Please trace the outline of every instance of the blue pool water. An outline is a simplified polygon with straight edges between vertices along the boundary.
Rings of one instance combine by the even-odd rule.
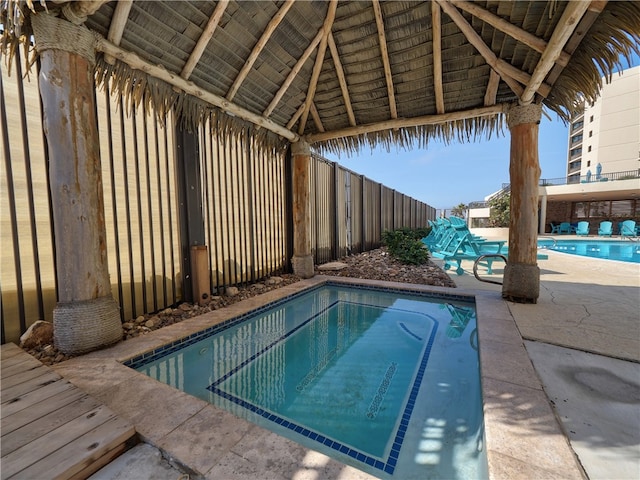
[[[487,478],[486,455],[483,448],[483,427],[475,307],[460,297],[438,297],[388,290],[325,285],[278,302],[127,362],[128,366],[309,447],[382,478]]]
[[[538,240],[538,247],[581,256],[613,260],[636,263],[640,263],[640,242],[631,240],[619,241],[612,241],[593,239],[585,240],[557,240],[555,247],[552,240]]]

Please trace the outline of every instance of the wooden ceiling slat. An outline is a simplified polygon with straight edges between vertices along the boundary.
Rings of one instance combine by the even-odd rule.
[[[496,101],[496,97],[500,80],[500,75],[492,69],[490,73],[489,80],[486,91],[484,99],[484,105],[486,106],[495,105]]]

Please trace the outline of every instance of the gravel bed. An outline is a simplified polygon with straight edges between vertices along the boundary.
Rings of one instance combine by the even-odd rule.
[[[457,287],[452,279],[439,267],[430,261],[423,265],[409,265],[403,264],[391,257],[384,247],[371,251],[353,255],[340,259],[339,261],[347,266],[339,270],[320,270],[316,267],[316,273],[326,275],[419,284],[448,287]],[[182,303],[175,308],[170,307],[158,312],[143,315],[123,323],[123,340],[133,338],[172,324],[224,307],[253,296],[297,282],[300,278],[291,274],[284,274],[268,278],[261,282],[244,287],[231,287],[222,295],[212,296],[209,302],[203,306],[196,304]],[[46,365],[50,365],[64,361],[72,357],[62,353],[50,344],[25,350]]]

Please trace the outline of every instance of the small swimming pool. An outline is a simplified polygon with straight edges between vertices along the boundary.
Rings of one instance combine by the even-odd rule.
[[[487,478],[475,306],[462,296],[437,296],[386,289],[341,286],[329,283],[298,294],[208,329],[128,361],[127,365],[151,377],[198,397],[304,445],[381,478]]]
[[[636,263],[640,263],[640,242],[631,240],[619,241],[614,241],[594,239],[578,240],[557,240],[555,246],[553,240],[542,239],[538,241],[538,247],[581,256]]]

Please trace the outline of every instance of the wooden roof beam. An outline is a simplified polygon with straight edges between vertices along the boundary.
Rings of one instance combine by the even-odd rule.
[[[431,4],[432,28],[433,67],[435,101],[436,105],[436,111],[439,115],[445,113],[444,99],[443,94],[442,71],[441,31],[441,11],[439,5],[433,1]]]
[[[520,97],[523,90],[513,81],[515,80],[526,86],[530,81],[531,76],[523,71],[505,61],[498,58],[484,42],[453,4],[446,0],[434,0],[440,5],[443,10],[454,22],[470,42],[478,51],[488,64],[497,72],[498,72],[507,85]],[[543,83],[538,87],[538,93],[544,97],[548,95],[551,89],[549,85]]]
[[[212,38],[222,16],[229,3],[229,0],[220,0],[214,10],[196,44],[183,68],[183,69],[180,75],[184,80],[188,79],[195,68],[211,38]]]
[[[115,45],[119,45],[121,41],[124,29],[134,0],[119,0],[116,4],[107,35],[107,39]],[[111,56],[105,55],[104,58],[107,63],[114,65],[116,60]]]
[[[337,5],[337,0],[331,0],[327,10],[327,14],[323,26],[323,35],[319,45],[318,50],[307,93],[306,99],[304,103],[304,109],[302,114],[298,131],[301,136],[304,131],[305,126],[317,86],[317,84],[321,71],[328,41],[327,40],[328,36],[330,33],[335,17]]]
[[[162,66],[155,65],[143,59],[136,54],[125,50],[103,38],[97,36],[96,45],[97,51],[110,55],[126,64],[133,69],[140,70],[149,75],[165,82],[201,100],[222,110],[275,133],[293,142],[298,141],[300,137],[289,129],[285,128],[266,118],[249,111],[229,101],[224,98],[202,89],[193,83],[167,70]]]
[[[339,53],[332,34],[330,33],[328,37],[328,44],[336,70],[337,75],[346,109],[349,123],[352,127],[356,125],[355,117],[353,111],[345,75],[340,59]]]
[[[373,124],[364,125],[360,125],[339,130],[313,134],[306,136],[306,140],[310,143],[320,142],[345,137],[354,136],[393,129],[408,128],[427,125],[431,125],[485,116],[489,116],[504,113],[506,108],[508,108],[508,104],[500,104],[491,106],[473,109],[464,111],[452,112],[439,115],[432,115],[410,118],[404,118],[389,120]]]
[[[324,31],[321,28],[302,55],[298,60],[293,68],[268,106],[263,113],[263,117],[269,117],[295,78],[302,68],[307,59],[308,59],[322,39]]]
[[[584,37],[599,15],[604,9],[607,3],[607,0],[593,0],[590,3],[586,13],[582,18],[570,39],[566,44],[564,50],[570,54],[573,54]],[[556,64],[552,69],[547,78],[547,84],[554,85],[561,73],[564,67]]]
[[[502,18],[479,6],[466,0],[456,0],[455,4],[458,8],[471,14],[490,25],[542,54],[548,46],[546,41],[534,35]],[[571,57],[569,53],[561,51],[559,55],[557,63],[563,66],[567,65]]]
[[[547,47],[543,53],[533,73],[529,82],[520,98],[520,105],[529,105],[533,100],[537,90],[553,67],[560,53],[578,25],[580,20],[587,10],[589,6],[589,2],[568,2],[562,15],[551,37]]]
[[[381,8],[379,4],[379,0],[372,0],[373,7],[376,21],[380,46],[381,56],[383,63],[384,70],[387,87],[390,110],[390,115],[393,119],[397,118],[397,109],[395,97],[393,81],[388,54],[384,25]]]
[[[277,27],[284,18],[286,14],[293,5],[296,0],[286,0],[281,6],[279,10],[270,21],[267,25],[256,45],[255,45],[253,49],[226,96],[227,100],[232,100],[243,82],[246,78],[256,60]]]
[[[315,125],[317,129],[321,132],[325,132],[325,130],[318,112],[314,103],[312,101],[311,105],[310,112]]]
[[[495,105],[496,101],[496,98],[500,80],[499,74],[492,69],[490,75],[485,94],[484,101],[485,106]]]

